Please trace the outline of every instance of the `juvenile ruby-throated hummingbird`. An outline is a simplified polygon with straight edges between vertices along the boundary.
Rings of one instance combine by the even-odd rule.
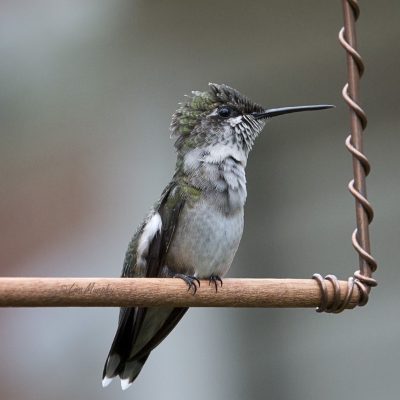
[[[227,85],[210,83],[208,92],[194,91],[173,115],[170,128],[174,139],[177,156],[176,170],[171,181],[164,190],[160,198],[138,229],[130,243],[125,258],[122,277],[178,277],[185,280],[194,294],[200,284],[199,279],[206,279],[217,288],[230,267],[242,236],[244,209],[247,194],[245,171],[248,155],[256,138],[264,127],[268,118],[288,113],[324,109],[334,107],[330,105],[319,105],[265,109]],[[117,331],[104,367],[103,386],[107,386],[115,376],[120,376],[122,389],[127,389],[137,377],[150,353],[171,331],[186,312],[187,308],[156,307],[152,308],[121,308]]]

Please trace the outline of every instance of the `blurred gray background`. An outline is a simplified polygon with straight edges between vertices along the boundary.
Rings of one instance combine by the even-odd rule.
[[[311,0],[307,1],[84,1],[2,2],[0,9],[0,176],[0,269],[3,276],[118,276],[130,237],[173,173],[175,157],[168,129],[171,116],[184,95],[194,89],[205,90],[209,81],[230,84],[266,107],[320,103],[336,103],[336,110],[280,117],[270,121],[252,152],[247,169],[248,193],[245,233],[229,277],[310,277],[314,272],[333,273],[345,279],[356,269],[357,259],[349,240],[354,226],[354,203],[345,186],[351,176],[351,159],[344,147],[349,117],[340,95],[346,77],[345,55],[336,38],[343,21],[340,2]],[[136,383],[124,393],[116,382],[102,390],[100,382],[102,367],[117,325],[117,308],[0,309],[0,399],[220,399],[395,399],[399,392],[400,333],[398,256],[400,227],[399,190],[399,12],[399,0],[364,1],[358,26],[359,48],[367,66],[360,95],[369,118],[365,150],[373,166],[367,189],[377,214],[371,228],[373,253],[379,261],[378,285],[367,307],[337,315],[320,315],[311,310],[225,309],[192,309],[165,342],[152,354]]]

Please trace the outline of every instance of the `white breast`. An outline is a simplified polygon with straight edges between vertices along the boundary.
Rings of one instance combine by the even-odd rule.
[[[234,214],[226,215],[210,205],[205,201],[201,200],[192,207],[185,206],[181,213],[180,220],[168,253],[167,260],[168,267],[179,272],[204,278],[214,275],[223,276],[228,270],[232,262],[240,242],[243,230],[243,209]]]

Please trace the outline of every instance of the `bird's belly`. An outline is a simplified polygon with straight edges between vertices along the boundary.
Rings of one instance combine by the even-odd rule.
[[[192,207],[184,207],[181,213],[179,223],[177,227],[170,247],[167,254],[166,263],[169,269],[175,272],[198,276],[200,278],[207,278],[213,275],[223,276],[228,270],[232,262],[240,241],[243,230],[243,209],[237,210],[235,213],[229,214],[222,213],[214,207],[207,205],[207,202],[200,201]]]

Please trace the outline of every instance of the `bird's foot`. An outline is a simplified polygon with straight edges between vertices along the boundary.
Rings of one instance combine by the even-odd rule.
[[[200,280],[194,276],[182,274],[176,274],[175,273],[174,278],[179,278],[183,280],[187,283],[188,287],[188,291],[193,290],[193,296],[197,291],[197,290],[200,286]]]
[[[222,288],[223,282],[220,276],[216,275],[212,275],[208,278],[209,282],[209,286],[212,282],[215,286],[215,290],[217,293],[218,289],[218,282]]]

